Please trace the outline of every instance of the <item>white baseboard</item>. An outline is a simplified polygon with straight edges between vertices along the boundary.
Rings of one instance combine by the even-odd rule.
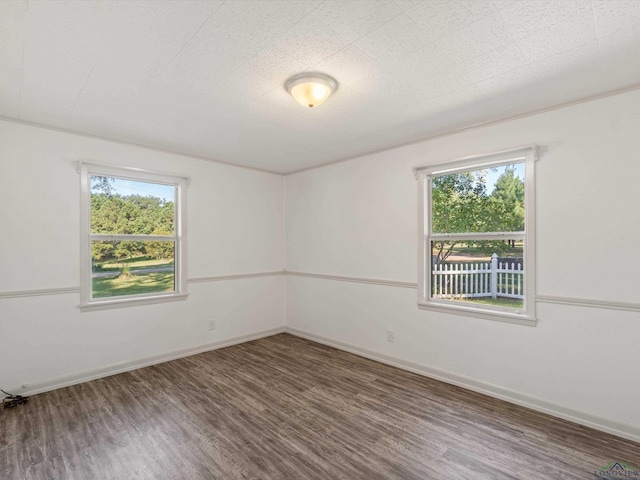
[[[30,384],[26,390],[19,387],[6,389],[10,393],[16,393],[24,396],[37,394],[97,379],[142,368],[193,355],[263,338],[285,332],[284,326],[271,329],[196,346],[185,349],[168,352],[163,354],[120,363],[85,371],[70,375],[59,377],[41,382]]]
[[[28,389],[14,388],[6,390],[23,395],[33,395],[161,363],[282,333],[287,333],[326,345],[386,364],[496,398],[608,433],[640,443],[640,428],[613,421],[584,412],[569,408],[515,391],[450,372],[436,369],[420,364],[327,338],[316,334],[291,327],[280,327],[184,349],[85,371],[29,385]]]
[[[427,366],[359,347],[354,345],[333,340],[316,334],[291,327],[286,327],[285,331],[290,334],[323,344],[411,372],[493,397],[540,412],[640,443],[640,428],[613,421],[584,412],[560,405],[516,391],[473,379],[456,373],[435,369]]]

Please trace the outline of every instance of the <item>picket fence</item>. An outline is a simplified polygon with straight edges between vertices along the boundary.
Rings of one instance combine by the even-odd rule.
[[[524,272],[522,264],[498,262],[497,254],[493,253],[490,262],[470,264],[434,264],[432,274],[432,286],[433,296],[437,298],[473,298],[488,297],[495,298],[502,297],[518,299],[524,299]]]

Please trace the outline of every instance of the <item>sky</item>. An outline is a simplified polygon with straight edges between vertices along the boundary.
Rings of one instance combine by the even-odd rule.
[[[493,191],[497,180],[507,167],[515,167],[515,176],[518,177],[524,181],[525,175],[525,167],[524,163],[520,163],[513,165],[501,166],[494,169],[488,169],[486,178],[486,182],[487,194],[491,194]]]
[[[174,201],[174,186],[170,185],[166,185],[114,178],[111,184],[114,194],[119,194],[124,196],[133,195],[150,196],[160,198],[166,201]]]

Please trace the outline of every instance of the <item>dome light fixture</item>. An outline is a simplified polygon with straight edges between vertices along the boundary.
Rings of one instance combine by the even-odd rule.
[[[285,88],[297,102],[306,107],[312,108],[322,103],[336,90],[338,85],[336,80],[326,74],[320,73],[309,73],[305,72],[293,76],[286,81]]]

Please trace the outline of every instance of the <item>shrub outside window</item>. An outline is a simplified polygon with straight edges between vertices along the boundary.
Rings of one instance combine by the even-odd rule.
[[[419,186],[419,276],[418,303],[420,307],[464,314],[528,325],[535,325],[535,214],[534,168],[536,147],[527,147],[493,154],[470,157],[443,164],[415,168]]]
[[[140,303],[152,303],[186,298],[185,203],[186,179],[132,169],[119,168],[80,163],[82,201],[81,206],[81,309],[95,309]]]

